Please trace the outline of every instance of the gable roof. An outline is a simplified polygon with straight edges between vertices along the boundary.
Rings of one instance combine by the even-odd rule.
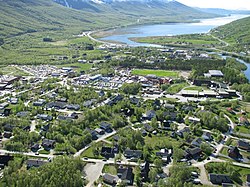
[[[209,179],[213,184],[217,184],[221,185],[223,183],[232,183],[231,179],[230,179],[229,175],[219,174],[209,174]]]

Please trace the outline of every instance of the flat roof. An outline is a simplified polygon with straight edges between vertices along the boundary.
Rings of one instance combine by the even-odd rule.
[[[188,95],[199,95],[199,91],[195,90],[183,90],[182,89],[181,94]]]
[[[213,76],[223,76],[224,74],[219,70],[209,70],[209,74]]]

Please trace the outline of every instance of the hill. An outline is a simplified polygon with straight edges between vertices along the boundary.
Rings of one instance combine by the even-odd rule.
[[[233,14],[250,14],[250,11],[248,10],[231,10],[216,8],[195,8],[200,11],[205,12],[212,14],[216,14],[225,16]]]
[[[221,39],[229,43],[228,49],[231,51],[244,52],[249,52],[250,50],[249,48],[250,44],[250,17],[249,17],[234,21],[228,24],[218,27],[217,28],[212,30],[211,33]]]
[[[155,1],[149,0],[62,0],[53,0],[56,2],[64,6],[69,7],[87,12],[94,12],[100,14],[106,13],[108,12],[120,17],[134,18],[135,20],[140,19],[142,22],[147,20],[163,22],[175,22],[191,20],[195,18],[207,18],[215,15],[214,14],[206,13],[184,5],[176,1],[172,0],[153,0]]]

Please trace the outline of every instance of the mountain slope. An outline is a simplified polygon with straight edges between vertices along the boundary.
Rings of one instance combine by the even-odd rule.
[[[84,28],[88,29],[94,26],[93,20],[98,20],[98,16],[96,16],[90,13],[84,15],[82,12],[75,10],[66,8],[59,5],[51,1],[45,0],[8,0],[4,1],[0,1],[0,37],[9,37],[26,33],[49,30],[62,30],[68,28],[75,28],[79,30]]]
[[[217,28],[212,30],[211,33],[216,36],[223,40],[224,40],[230,44],[231,45],[227,47],[232,51],[234,50],[239,52],[243,51],[244,52],[250,51],[249,46],[250,48],[250,17],[247,17],[230,23],[223,26],[217,27]]]
[[[113,12],[117,15],[123,14],[123,16],[134,16],[138,18],[143,18],[155,16],[160,16],[171,19],[171,22],[175,16],[177,19],[181,17],[182,20],[186,20],[194,18],[203,18],[215,16],[209,13],[205,13],[195,9],[191,8],[173,0],[53,0],[56,2],[64,6],[69,7],[80,10],[94,12],[98,13],[109,12]],[[167,18],[165,21],[168,22]]]

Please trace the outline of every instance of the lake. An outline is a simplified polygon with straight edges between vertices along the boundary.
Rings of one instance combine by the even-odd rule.
[[[146,43],[140,43],[132,41],[128,38],[138,37],[159,36],[164,36],[179,35],[184,34],[205,33],[212,29],[217,27],[231,22],[235,20],[243,18],[248,16],[250,15],[230,15],[232,16],[209,19],[204,19],[197,23],[173,23],[165,24],[145,25],[133,26],[124,28],[116,29],[115,28],[115,33],[123,33],[121,34],[116,34],[98,39],[105,41],[113,41],[126,44],[130,46],[157,46],[159,45],[155,45]]]

